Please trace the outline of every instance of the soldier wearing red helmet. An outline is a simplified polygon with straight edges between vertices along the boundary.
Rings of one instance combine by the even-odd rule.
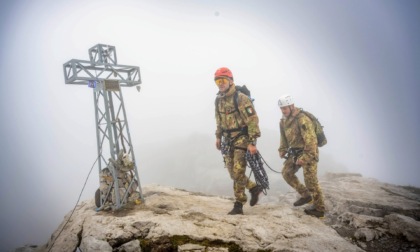
[[[234,191],[235,199],[234,208],[227,214],[243,214],[243,206],[247,201],[247,196],[244,189],[248,189],[251,195],[250,206],[257,204],[259,196],[263,189],[262,187],[249,179],[245,174],[246,168],[246,152],[248,151],[253,155],[257,153],[256,140],[260,136],[260,132],[258,124],[259,120],[251,100],[248,96],[240,92],[237,92],[233,80],[232,72],[227,67],[223,67],[216,70],[214,79],[219,90],[215,104],[215,114],[217,127],[216,132],[216,145],[217,149],[221,150],[224,157],[225,166],[228,170],[231,177],[234,183]]]

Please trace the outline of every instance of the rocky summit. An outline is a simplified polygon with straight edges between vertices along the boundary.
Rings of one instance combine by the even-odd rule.
[[[102,211],[96,212],[94,200],[82,202],[72,215],[68,214],[46,244],[41,246],[26,246],[15,251],[116,251],[120,252],[149,251],[413,251],[420,251],[420,189],[408,186],[404,187],[385,183],[356,174],[346,174],[329,173],[320,179],[328,211],[324,219],[320,219],[304,214],[304,208],[309,206],[293,207],[293,203],[297,197],[296,192],[278,193],[268,191],[267,195],[262,196],[258,204],[252,207],[248,204],[244,206],[244,215],[226,215],[233,207],[233,198],[210,195],[157,185],[147,185],[142,188],[145,202],[138,205],[131,203],[116,211]]]

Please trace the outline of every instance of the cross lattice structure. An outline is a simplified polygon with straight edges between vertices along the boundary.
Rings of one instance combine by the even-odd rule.
[[[116,50],[114,46],[102,44],[98,44],[89,49],[89,61],[73,59],[63,64],[64,75],[66,84],[86,85],[93,89],[98,157],[97,162],[99,173],[99,180],[100,186],[95,195],[96,204],[99,211],[109,206],[113,209],[118,209],[131,200],[144,202],[142,191],[131,139],[123,97],[121,90],[121,86],[131,87],[135,86],[139,89],[141,82],[140,70],[138,66],[118,65],[117,62]],[[106,183],[108,180],[108,187]]]

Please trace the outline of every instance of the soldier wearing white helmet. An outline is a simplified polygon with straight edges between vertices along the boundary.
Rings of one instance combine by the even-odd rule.
[[[291,96],[287,94],[280,97],[278,104],[283,116],[280,121],[280,141],[279,154],[281,158],[286,158],[282,171],[283,179],[300,194],[300,198],[294,204],[294,206],[301,206],[313,201],[313,206],[305,210],[305,213],[317,217],[324,217],[325,208],[322,191],[318,184],[317,173],[317,165],[319,153],[318,149],[316,133],[311,119],[299,108],[295,107],[294,102]],[[301,183],[295,174],[301,166],[303,170],[305,185]]]

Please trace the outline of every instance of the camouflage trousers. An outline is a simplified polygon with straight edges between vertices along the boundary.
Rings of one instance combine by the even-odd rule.
[[[233,187],[235,199],[243,204],[247,203],[247,196],[245,193],[245,189],[250,189],[256,186],[256,183],[250,180],[246,175],[246,159],[245,157],[247,145],[247,140],[246,136],[238,138],[232,145],[237,148],[231,148],[231,151],[226,155],[224,157],[225,166],[227,169],[233,182]]]
[[[305,196],[311,195],[313,199],[313,204],[316,210],[325,211],[324,201],[322,192],[318,182],[317,173],[317,163],[318,162],[314,161],[307,165],[302,166],[305,185],[301,183],[295,174],[300,169],[296,169],[294,165],[294,161],[292,157],[290,157],[284,162],[284,166],[282,172],[283,177],[287,183],[297,191],[302,197],[307,197]]]

